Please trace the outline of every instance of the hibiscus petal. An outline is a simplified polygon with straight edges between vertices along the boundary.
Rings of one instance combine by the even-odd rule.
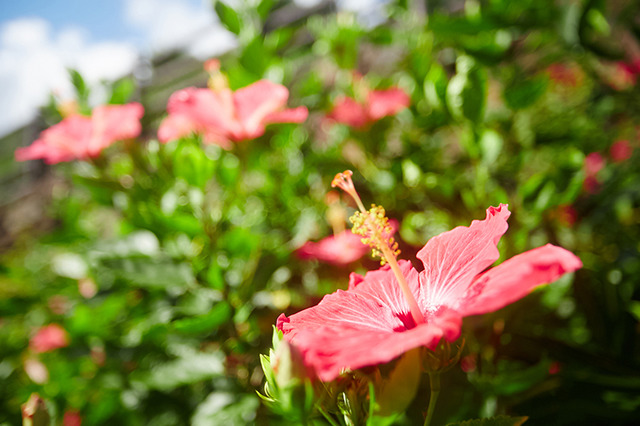
[[[268,80],[260,80],[246,87],[239,89],[234,93],[233,100],[236,110],[237,116],[241,123],[247,139],[255,138],[263,134],[267,116],[285,107],[289,94],[288,89],[282,85],[274,83]]]
[[[142,129],[140,121],[144,113],[144,109],[140,103],[131,103],[123,105],[106,105],[97,107],[93,110],[92,117],[92,136],[87,151],[92,156],[99,154],[103,149],[117,141],[137,137],[140,133]]]
[[[434,237],[417,253],[417,257],[424,263],[425,269],[420,275],[421,284],[420,293],[417,299],[420,306],[432,311],[442,305],[453,307],[471,283],[475,276],[488,267],[499,258],[499,253],[496,246],[500,238],[508,229],[507,220],[510,214],[507,205],[501,204],[498,208],[491,207],[487,210],[485,219],[480,221],[474,220],[469,227],[460,226]]]
[[[162,143],[166,143],[189,135],[192,133],[200,133],[200,126],[196,122],[186,115],[174,114],[175,115],[170,115],[163,120],[158,130],[158,140]]]
[[[460,300],[456,308],[463,316],[479,314],[495,311],[525,296],[536,286],[554,281],[562,275],[576,270],[582,267],[580,259],[570,252],[560,247],[547,244],[547,245],[525,252],[510,259],[491,269],[477,277]]]
[[[367,272],[360,283],[354,285],[350,282],[349,290],[357,294],[367,295],[366,296],[382,305],[388,306],[394,314],[398,316],[406,327],[409,328],[416,326],[410,312],[409,306],[405,298],[394,274],[388,266],[376,270]],[[399,265],[402,273],[407,280],[411,290],[414,295],[418,293],[418,274],[409,261],[400,260]]]
[[[264,121],[266,124],[273,123],[298,123],[302,122],[306,120],[308,116],[308,112],[307,108],[302,106],[296,108],[286,109],[281,111],[277,111],[269,114],[265,117]]]
[[[364,107],[358,103],[353,98],[347,97],[342,97],[337,100],[332,110],[327,117],[344,124],[354,127],[362,127],[368,123],[369,119]]]
[[[231,137],[241,133],[241,129],[237,119],[234,114],[234,107],[232,101],[232,95],[230,89],[225,89],[215,92],[208,89],[201,89],[190,87],[176,92],[171,95],[168,102],[167,109],[169,116],[183,116],[181,125],[185,125],[190,122],[193,127],[189,132],[213,132]]]
[[[29,147],[18,149],[15,154],[17,161],[22,161],[36,159],[44,159],[47,164],[52,164],[79,159],[83,159],[88,157],[87,147],[91,136],[91,118],[78,115],[74,115],[66,118],[62,121],[50,127],[42,132],[39,139],[33,142]]]
[[[304,259],[316,259],[337,265],[346,265],[359,259],[368,253],[369,247],[361,242],[361,237],[354,234],[350,231],[345,231],[334,236],[327,237],[317,242],[307,242],[297,250],[298,256]]]
[[[409,106],[410,104],[410,98],[402,89],[396,88],[390,88],[392,89],[373,91],[369,92],[368,97],[368,114],[371,120],[376,121],[384,117],[396,114],[399,111]]]
[[[424,346],[434,349],[443,334],[441,329],[431,324],[422,324],[415,328],[399,332],[353,329],[337,330],[333,328],[326,328],[318,329],[312,332],[307,330],[300,332],[292,342],[302,353],[306,364],[314,369],[320,380],[327,382],[331,381],[341,374],[344,369],[356,369],[388,362],[414,348]]]
[[[334,293],[325,296],[319,304],[297,313],[289,317],[282,315],[278,318],[277,327],[292,339],[302,330],[310,332],[324,328],[328,326],[337,331],[345,329],[349,329],[390,332],[399,329],[404,329],[405,327],[401,320],[396,316],[388,306],[382,306],[376,301],[364,295],[339,290]]]

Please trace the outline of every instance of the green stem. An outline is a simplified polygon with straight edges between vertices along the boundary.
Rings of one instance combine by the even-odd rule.
[[[430,384],[431,390],[430,398],[426,416],[424,426],[429,426],[431,422],[435,408],[436,402],[440,392],[440,376],[438,372],[429,373]]]

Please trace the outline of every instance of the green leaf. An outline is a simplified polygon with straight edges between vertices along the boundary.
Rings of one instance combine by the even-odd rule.
[[[477,66],[471,57],[462,56],[458,58],[457,65],[458,73],[451,79],[447,88],[447,103],[453,116],[459,119],[467,119],[475,123],[480,122],[484,116],[487,94],[487,76],[485,70]]]
[[[132,373],[131,381],[138,382],[146,388],[149,389],[165,391],[171,390],[183,385],[194,383],[224,375],[223,356],[219,353],[191,353],[175,360],[154,366],[150,371],[144,372],[136,372]]]
[[[629,312],[636,318],[636,320],[640,321],[640,301],[631,301],[628,308]]]
[[[206,274],[206,279],[210,286],[215,289],[220,290],[224,289],[225,283],[223,277],[222,270],[216,262],[212,262],[212,263]]]
[[[252,394],[248,394],[241,396],[228,392],[217,391],[210,394],[197,408],[191,420],[191,426],[204,426],[219,425],[240,426],[254,423],[256,414],[259,404],[259,400],[257,396]]]
[[[132,78],[123,78],[113,86],[109,104],[124,104],[129,100],[135,89],[135,84]]]
[[[89,91],[87,86],[83,78],[79,72],[74,69],[68,69],[69,75],[71,79],[72,84],[75,88],[78,100],[82,101],[81,104],[83,104],[87,100],[89,95]]]
[[[200,145],[195,145],[191,140],[181,140],[173,156],[173,168],[175,176],[183,179],[191,185],[201,188],[207,183],[212,176],[214,171],[214,161],[208,158]]]
[[[447,426],[520,426],[529,418],[524,416],[522,417],[514,417],[503,415],[482,419],[477,419],[469,420],[453,423],[448,424]]]
[[[192,284],[195,280],[192,270],[189,264],[185,263],[175,263],[171,261],[157,259],[159,260],[128,258],[130,259],[112,259],[103,261],[103,265],[107,268],[118,278],[136,286],[152,288],[159,288],[182,287]]]
[[[256,10],[263,21],[266,18],[273,7],[275,3],[275,0],[261,0],[257,7],[256,6]]]
[[[496,161],[500,154],[504,143],[501,135],[493,130],[485,130],[482,134],[479,143],[482,153],[482,159],[484,163],[488,165],[492,165]]]
[[[425,78],[423,88],[425,96],[431,107],[435,109],[443,109],[446,102],[446,96],[448,80],[445,71],[441,66],[434,64],[430,69]]]
[[[232,8],[223,2],[221,1],[216,1],[214,8],[217,15],[223,25],[231,32],[237,35],[240,33],[241,27],[241,21],[239,16],[237,12]]]
[[[271,62],[272,56],[269,51],[265,48],[264,38],[260,35],[258,35],[245,47],[240,58],[240,63],[249,71],[258,77],[262,77],[265,71]]]
[[[231,318],[232,312],[230,305],[226,302],[220,302],[213,307],[208,314],[177,320],[172,324],[175,331],[187,334],[195,334],[211,332],[217,327],[225,323]]]
[[[503,95],[508,106],[513,109],[523,109],[532,105],[545,93],[548,83],[548,79],[544,77],[539,77],[537,78],[515,82],[505,88]]]

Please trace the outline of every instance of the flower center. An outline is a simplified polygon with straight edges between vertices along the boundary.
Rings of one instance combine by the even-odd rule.
[[[374,256],[380,257],[382,265],[388,264],[393,272],[405,298],[409,306],[411,315],[417,325],[426,322],[404,276],[401,271],[397,261],[397,256],[400,252],[392,235],[393,231],[385,214],[384,207],[372,205],[371,209],[366,210],[355,188],[351,177],[353,172],[348,170],[337,174],[332,182],[332,187],[338,187],[350,195],[356,203],[359,209],[350,219],[353,224],[352,232],[363,237],[362,242],[372,247]]]

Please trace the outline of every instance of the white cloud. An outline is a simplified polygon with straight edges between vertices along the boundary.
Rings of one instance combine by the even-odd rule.
[[[366,27],[371,28],[381,24],[387,19],[388,15],[385,9],[390,0],[338,0],[337,5],[338,9],[353,12],[357,15],[360,22],[362,24]]]
[[[141,30],[146,34],[145,41],[147,49],[154,53],[175,49],[184,49],[191,55],[199,59],[206,59],[212,56],[218,55],[234,47],[236,43],[233,35],[227,31],[218,23],[214,13],[208,2],[204,2],[197,6],[178,0],[125,0],[125,19],[132,26]]]
[[[87,31],[77,28],[68,28],[55,34],[46,20],[38,18],[24,18],[8,22],[0,28],[0,115],[0,136],[29,122],[36,114],[37,108],[45,104],[50,93],[55,91],[63,99],[72,97],[72,87],[68,77],[67,68],[77,68],[89,85],[95,85],[102,80],[114,80],[131,72],[138,59],[137,51],[131,44],[107,42],[99,43],[89,43]]]

